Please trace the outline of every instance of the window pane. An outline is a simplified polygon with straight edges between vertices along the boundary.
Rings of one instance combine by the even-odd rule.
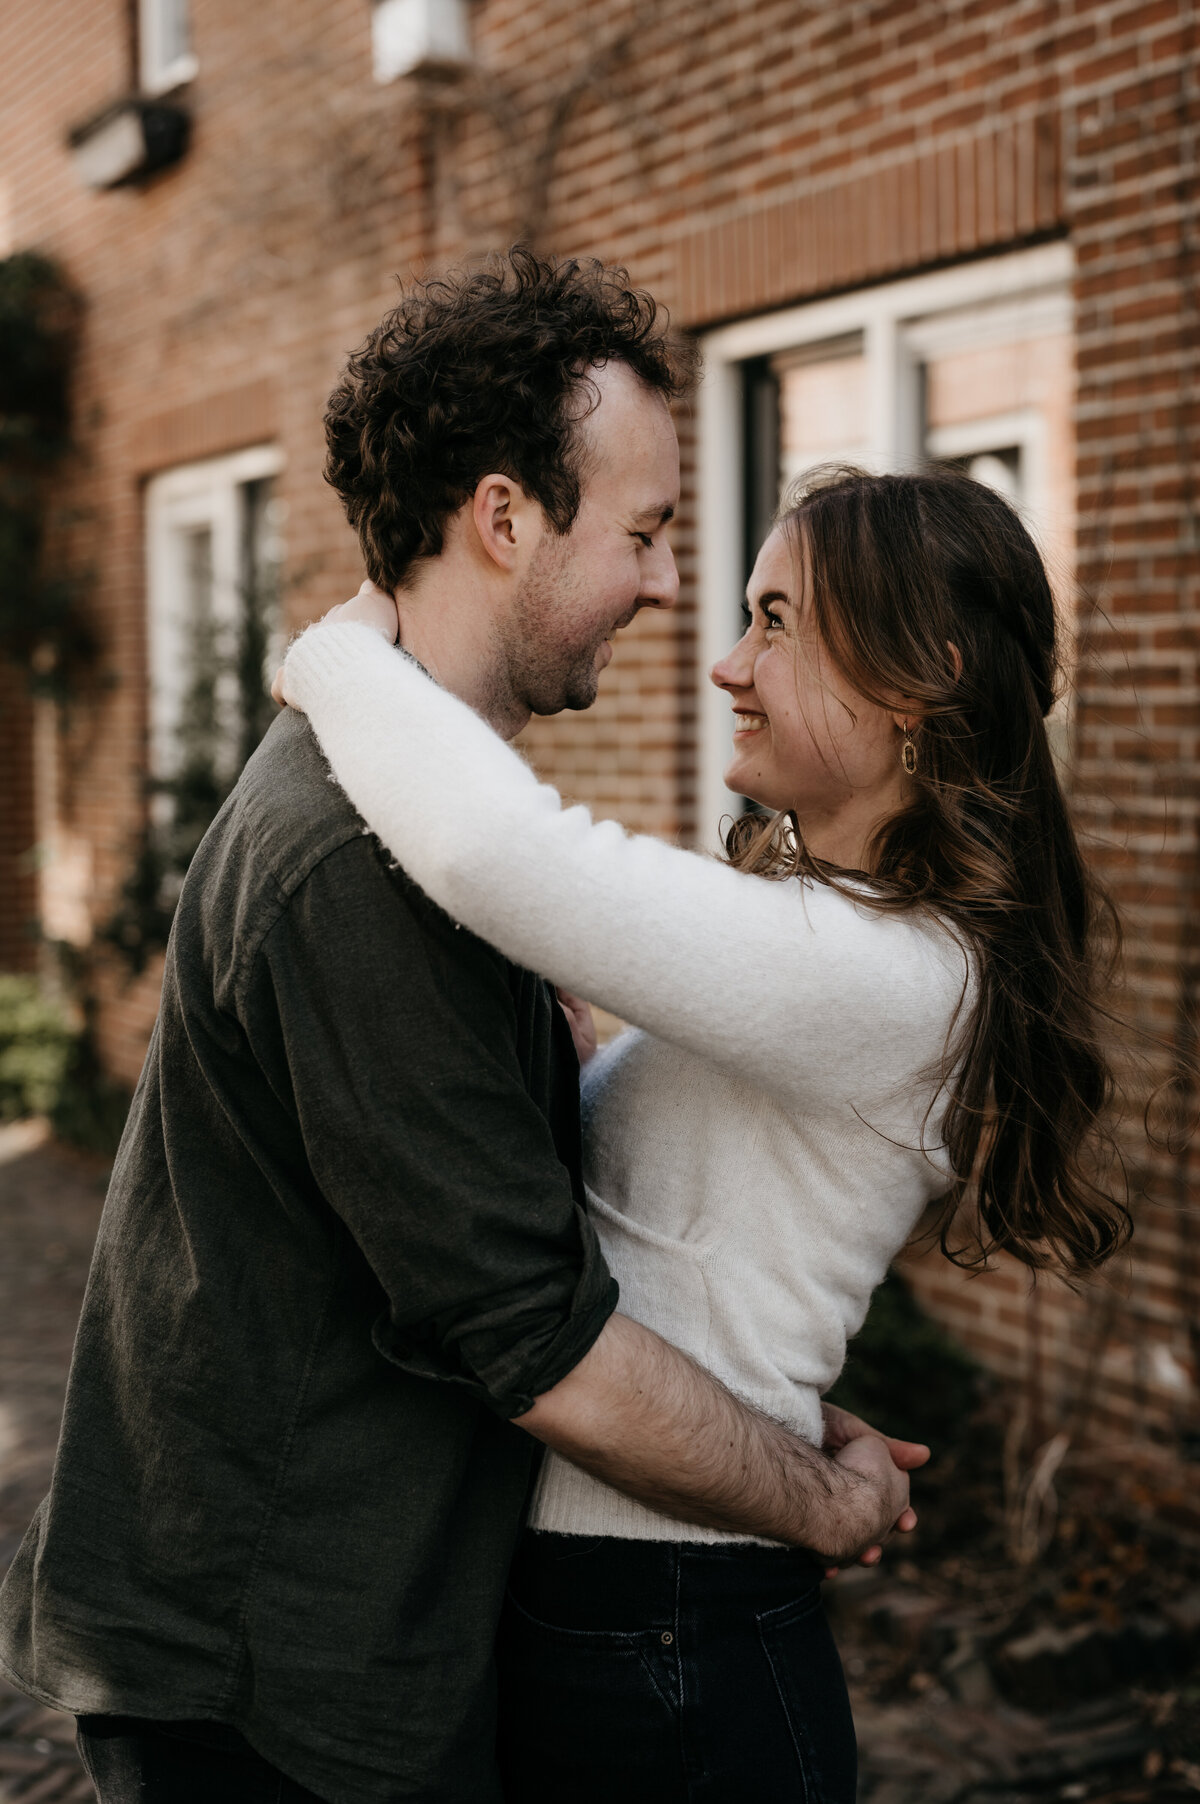
[[[958,343],[944,351],[927,344],[924,360],[925,451],[935,461],[952,463],[999,490],[1020,507],[1043,552],[1063,618],[1070,621],[1075,519],[1072,418],[1074,383],[1073,343],[1067,331],[1015,334],[1003,342]],[[954,327],[960,336],[965,329],[959,320]],[[986,330],[986,314],[982,314],[981,332]]]
[[[780,397],[780,488],[808,469],[826,462],[859,462],[866,456],[870,442],[866,360],[859,339],[810,347],[776,360]]]
[[[214,602],[214,552],[212,527],[207,524],[180,532],[183,567],[185,610],[181,636],[183,653],[182,698],[177,731],[176,768],[194,782],[197,773],[220,764],[223,738],[220,704],[223,647]]]
[[[279,625],[279,503],[275,496],[273,478],[267,477],[240,484],[239,602],[240,608],[237,666],[239,729],[239,766],[254,751],[275,714],[268,688],[283,653]]]
[[[185,591],[187,599],[187,619],[192,623],[211,618],[213,580],[212,531],[208,525],[188,531],[182,535],[184,548]]]
[[[263,446],[166,471],[150,480],[146,500],[152,799],[149,828],[139,871],[140,897],[153,896],[156,909],[170,911],[193,852],[274,713],[266,688],[266,670],[275,668],[281,649],[277,625],[278,508],[271,477],[282,461],[273,447]]]
[[[931,461],[961,470],[975,480],[993,489],[1017,507],[1021,507],[1025,499],[1025,461],[1020,445],[958,457],[933,457]]]

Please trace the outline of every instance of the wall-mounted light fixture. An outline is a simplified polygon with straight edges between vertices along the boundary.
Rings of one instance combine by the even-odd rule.
[[[113,103],[69,132],[68,142],[76,173],[83,184],[94,189],[107,189],[143,177],[178,160],[186,150],[190,120],[182,109],[162,101],[130,97]]]
[[[407,75],[454,74],[470,64],[471,54],[466,0],[372,0],[372,47],[375,80],[382,83]]]

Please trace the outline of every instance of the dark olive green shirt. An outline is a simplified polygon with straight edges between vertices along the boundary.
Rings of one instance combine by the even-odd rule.
[[[161,1010],[113,1175],[82,1315],[53,1483],[0,1595],[0,1658],[17,1685],[68,1711],[230,1722],[284,1772],[335,1804],[488,1804],[499,1796],[493,1765],[492,1638],[532,1469],[534,1443],[509,1420],[579,1363],[617,1298],[580,1200],[577,1067],[567,1025],[544,983],[453,924],[390,861],[329,777],[306,721],[280,717],[201,846],[183,889],[166,963]]]

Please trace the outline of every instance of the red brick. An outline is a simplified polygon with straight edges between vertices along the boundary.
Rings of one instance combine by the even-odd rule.
[[[1139,64],[1139,53],[1137,45],[1130,45],[1094,58],[1088,62],[1079,64],[1073,71],[1073,79],[1081,88],[1109,82],[1111,78],[1137,68]]]

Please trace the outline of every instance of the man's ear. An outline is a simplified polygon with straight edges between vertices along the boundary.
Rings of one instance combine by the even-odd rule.
[[[540,511],[514,479],[497,472],[483,476],[476,487],[471,503],[471,523],[477,545],[487,560],[506,571],[513,571],[531,547],[528,541],[537,535]]]

